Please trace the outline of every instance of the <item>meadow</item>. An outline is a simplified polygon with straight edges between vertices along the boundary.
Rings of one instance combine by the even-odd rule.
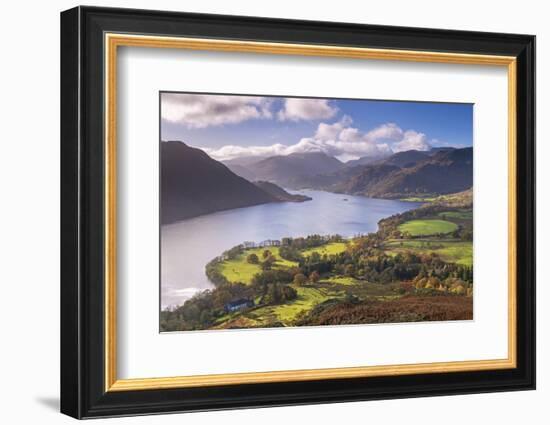
[[[414,220],[408,221],[398,226],[398,230],[404,233],[406,232],[412,236],[428,236],[438,234],[445,234],[450,233],[458,229],[458,225],[450,221],[437,219],[424,219],[420,220]]]
[[[473,247],[472,243],[468,241],[452,240],[428,239],[404,240],[397,240],[393,239],[386,242],[385,246],[391,254],[403,253],[409,251],[420,253],[437,253],[445,262],[455,263],[469,266],[473,266]]]
[[[266,249],[270,251],[276,261],[274,265],[275,268],[288,268],[297,267],[298,263],[286,260],[281,257],[279,251],[279,247],[270,247],[268,248],[254,248],[247,250],[233,259],[224,261],[219,264],[219,271],[228,281],[233,283],[240,282],[247,284],[251,283],[254,276],[262,271],[260,264],[253,264],[247,261],[247,255],[254,254],[260,258]]]

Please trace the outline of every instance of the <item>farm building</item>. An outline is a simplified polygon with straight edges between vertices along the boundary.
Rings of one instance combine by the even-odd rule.
[[[233,301],[226,304],[225,303],[224,310],[227,312],[233,312],[252,307],[254,306],[254,302],[252,300],[246,299],[238,299],[240,300]]]

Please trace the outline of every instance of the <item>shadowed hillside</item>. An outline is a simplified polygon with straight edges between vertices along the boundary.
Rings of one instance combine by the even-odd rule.
[[[301,181],[309,176],[331,173],[343,168],[344,164],[337,159],[320,152],[313,152],[309,153],[296,153],[284,156],[275,156],[260,160],[256,162],[246,164],[238,163],[234,161],[227,161],[227,165],[236,173],[244,177],[253,177],[257,180],[267,181],[287,187],[297,188],[302,186]]]
[[[472,148],[440,151],[424,159],[412,163],[408,161],[393,161],[394,156],[378,164],[366,166],[361,172],[348,180],[336,185],[332,188],[336,191],[353,194],[359,194],[373,197],[396,198],[416,195],[453,193],[462,191],[471,187],[473,182],[473,163]]]
[[[190,147],[180,141],[161,142],[161,195],[162,199],[161,222],[164,224],[218,211],[280,201],[262,189],[230,171],[225,165],[212,159],[202,150]]]

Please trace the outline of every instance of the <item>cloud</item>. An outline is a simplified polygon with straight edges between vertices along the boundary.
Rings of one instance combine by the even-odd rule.
[[[270,108],[273,102],[270,98],[247,96],[239,96],[207,95],[172,93],[163,93],[161,97],[161,111],[162,119],[169,122],[182,124],[189,128],[202,128],[212,126],[218,126],[226,124],[234,124],[253,119],[272,118],[273,114]]]
[[[283,100],[282,106],[278,111],[274,111],[276,105],[281,105],[273,98],[254,96],[235,96],[174,93],[162,93],[161,98],[161,115],[163,120],[173,123],[178,123],[190,128],[202,128],[230,124],[234,124],[253,119],[271,119],[276,118],[281,121],[303,121],[328,119],[334,117],[339,109],[326,99],[309,99],[287,98]]]
[[[403,133],[402,140],[392,145],[392,150],[395,152],[400,152],[410,150],[414,150],[425,151],[430,150],[432,146],[428,143],[426,135],[424,133],[420,133],[413,130],[408,130]]]
[[[404,131],[395,124],[387,123],[377,127],[365,133],[352,126],[353,122],[349,116],[343,116],[339,121],[332,123],[320,123],[314,135],[310,137],[303,138],[293,145],[276,144],[268,146],[240,146],[228,145],[218,149],[203,149],[212,157],[219,160],[226,160],[238,157],[249,156],[263,157],[296,153],[321,152],[345,160],[353,159],[365,156],[378,157],[386,156],[394,152],[411,149],[426,150],[430,148],[423,134],[410,130]]]
[[[431,139],[429,144],[433,147],[450,147],[460,149],[458,148],[463,148],[467,147],[467,145],[463,143],[452,143],[445,141],[444,141],[437,139]]]
[[[232,145],[227,145],[218,149],[202,148],[205,152],[215,159],[220,160],[227,160],[235,158],[252,156],[263,157],[286,155],[292,152],[288,152],[289,146],[281,144],[275,144],[268,146],[245,146],[247,147]]]
[[[339,121],[331,124],[323,123],[319,124],[315,134],[315,139],[327,141],[337,139],[341,133],[345,130],[354,130],[348,127],[352,124],[352,120],[348,115],[344,115]]]
[[[328,119],[334,117],[338,111],[338,108],[332,105],[329,100],[323,99],[312,99],[286,98],[283,107],[277,114],[278,119],[282,121],[292,121],[313,120]]]
[[[367,138],[371,140],[377,140],[398,141],[403,138],[403,130],[394,123],[386,123],[369,131],[366,135]]]

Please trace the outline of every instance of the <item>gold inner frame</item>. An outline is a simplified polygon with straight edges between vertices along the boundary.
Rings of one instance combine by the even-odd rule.
[[[516,255],[517,251],[516,206],[516,58],[512,56],[501,56],[401,50],[361,48],[333,46],[187,38],[106,33],[104,41],[105,53],[105,228],[105,391],[125,391],[260,383],[400,375],[506,369],[515,368],[517,364],[516,351]],[[239,52],[292,55],[334,57],[362,59],[502,66],[507,68],[508,76],[508,357],[504,359],[407,364],[280,371],[185,376],[136,379],[117,379],[116,268],[117,263],[116,220],[116,182],[117,50],[119,46]]]

